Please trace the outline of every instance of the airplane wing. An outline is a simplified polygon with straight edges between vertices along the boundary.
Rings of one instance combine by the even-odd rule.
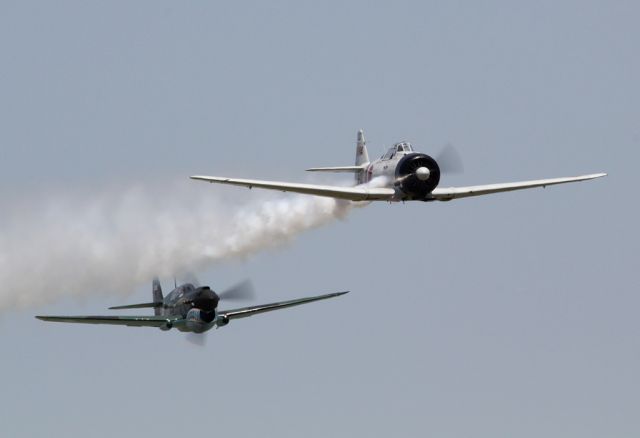
[[[389,200],[395,195],[395,190],[391,188],[377,188],[361,186],[353,187],[346,187],[284,182],[231,178],[210,176],[197,176],[190,176],[191,179],[204,181],[212,183],[216,183],[242,186],[250,188],[254,187],[268,189],[321,196],[354,201]]]
[[[481,185],[464,187],[436,188],[430,193],[430,198],[435,200],[444,201],[461,198],[484,195],[495,193],[533,188],[589,180],[606,176],[606,173],[593,174],[573,177],[568,177],[547,179],[518,182]]]
[[[142,308],[159,308],[163,307],[163,303],[161,302],[152,302],[148,303],[144,303],[127,305],[114,306],[108,308],[111,310],[131,309]]]
[[[319,172],[338,172],[357,173],[362,171],[366,168],[362,166],[336,166],[332,167],[317,167],[306,169],[306,171]]]
[[[311,297],[261,305],[241,308],[223,311],[218,312],[220,316],[225,317],[229,320],[247,317],[257,314],[299,305],[335,297],[348,293],[348,291],[333,293]]]
[[[99,324],[120,325],[142,327],[166,327],[171,325],[181,318],[172,316],[36,316],[36,318],[44,321],[72,323]]]

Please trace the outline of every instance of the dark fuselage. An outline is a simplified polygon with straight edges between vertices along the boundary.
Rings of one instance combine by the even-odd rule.
[[[219,300],[219,296],[207,286],[199,287],[195,287],[193,284],[187,283],[177,287],[164,297],[161,312],[161,316],[177,316],[185,320],[185,325],[176,325],[176,328],[182,331],[203,332],[209,329],[215,325],[216,315],[216,311]]]

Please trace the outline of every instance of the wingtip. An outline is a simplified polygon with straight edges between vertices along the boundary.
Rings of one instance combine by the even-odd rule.
[[[575,178],[580,178],[584,180],[588,180],[595,179],[607,176],[609,174],[602,172],[598,173],[588,174],[586,174]]]
[[[346,294],[350,292],[351,291],[339,291],[341,292],[335,292],[322,295],[318,297],[331,298],[338,297]]]
[[[197,180],[209,181],[212,177],[204,175],[193,175],[189,177],[190,179]]]
[[[229,181],[229,178],[213,176],[199,175],[193,175],[189,177],[189,178],[193,180],[198,180],[211,183],[216,182],[225,182]]]

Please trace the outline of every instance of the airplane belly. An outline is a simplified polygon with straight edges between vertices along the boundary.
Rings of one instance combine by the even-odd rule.
[[[216,324],[212,323],[208,323],[200,321],[191,321],[187,320],[184,324],[180,325],[176,325],[176,327],[179,331],[186,332],[202,333],[207,331],[212,328]]]
[[[202,333],[212,328],[215,324],[215,313],[212,315],[209,314],[213,312],[204,312],[199,309],[192,308],[187,314],[184,325],[177,327],[179,331],[193,332],[198,333]]]

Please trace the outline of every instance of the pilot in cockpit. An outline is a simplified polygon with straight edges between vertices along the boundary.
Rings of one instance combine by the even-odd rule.
[[[411,144],[407,142],[404,142],[396,144],[396,148],[398,152],[412,152],[413,150]]]
[[[388,150],[386,154],[382,157],[383,161],[385,159],[392,159],[395,157],[396,153],[403,152],[408,153],[413,151],[411,144],[407,142],[402,142],[396,144]]]

